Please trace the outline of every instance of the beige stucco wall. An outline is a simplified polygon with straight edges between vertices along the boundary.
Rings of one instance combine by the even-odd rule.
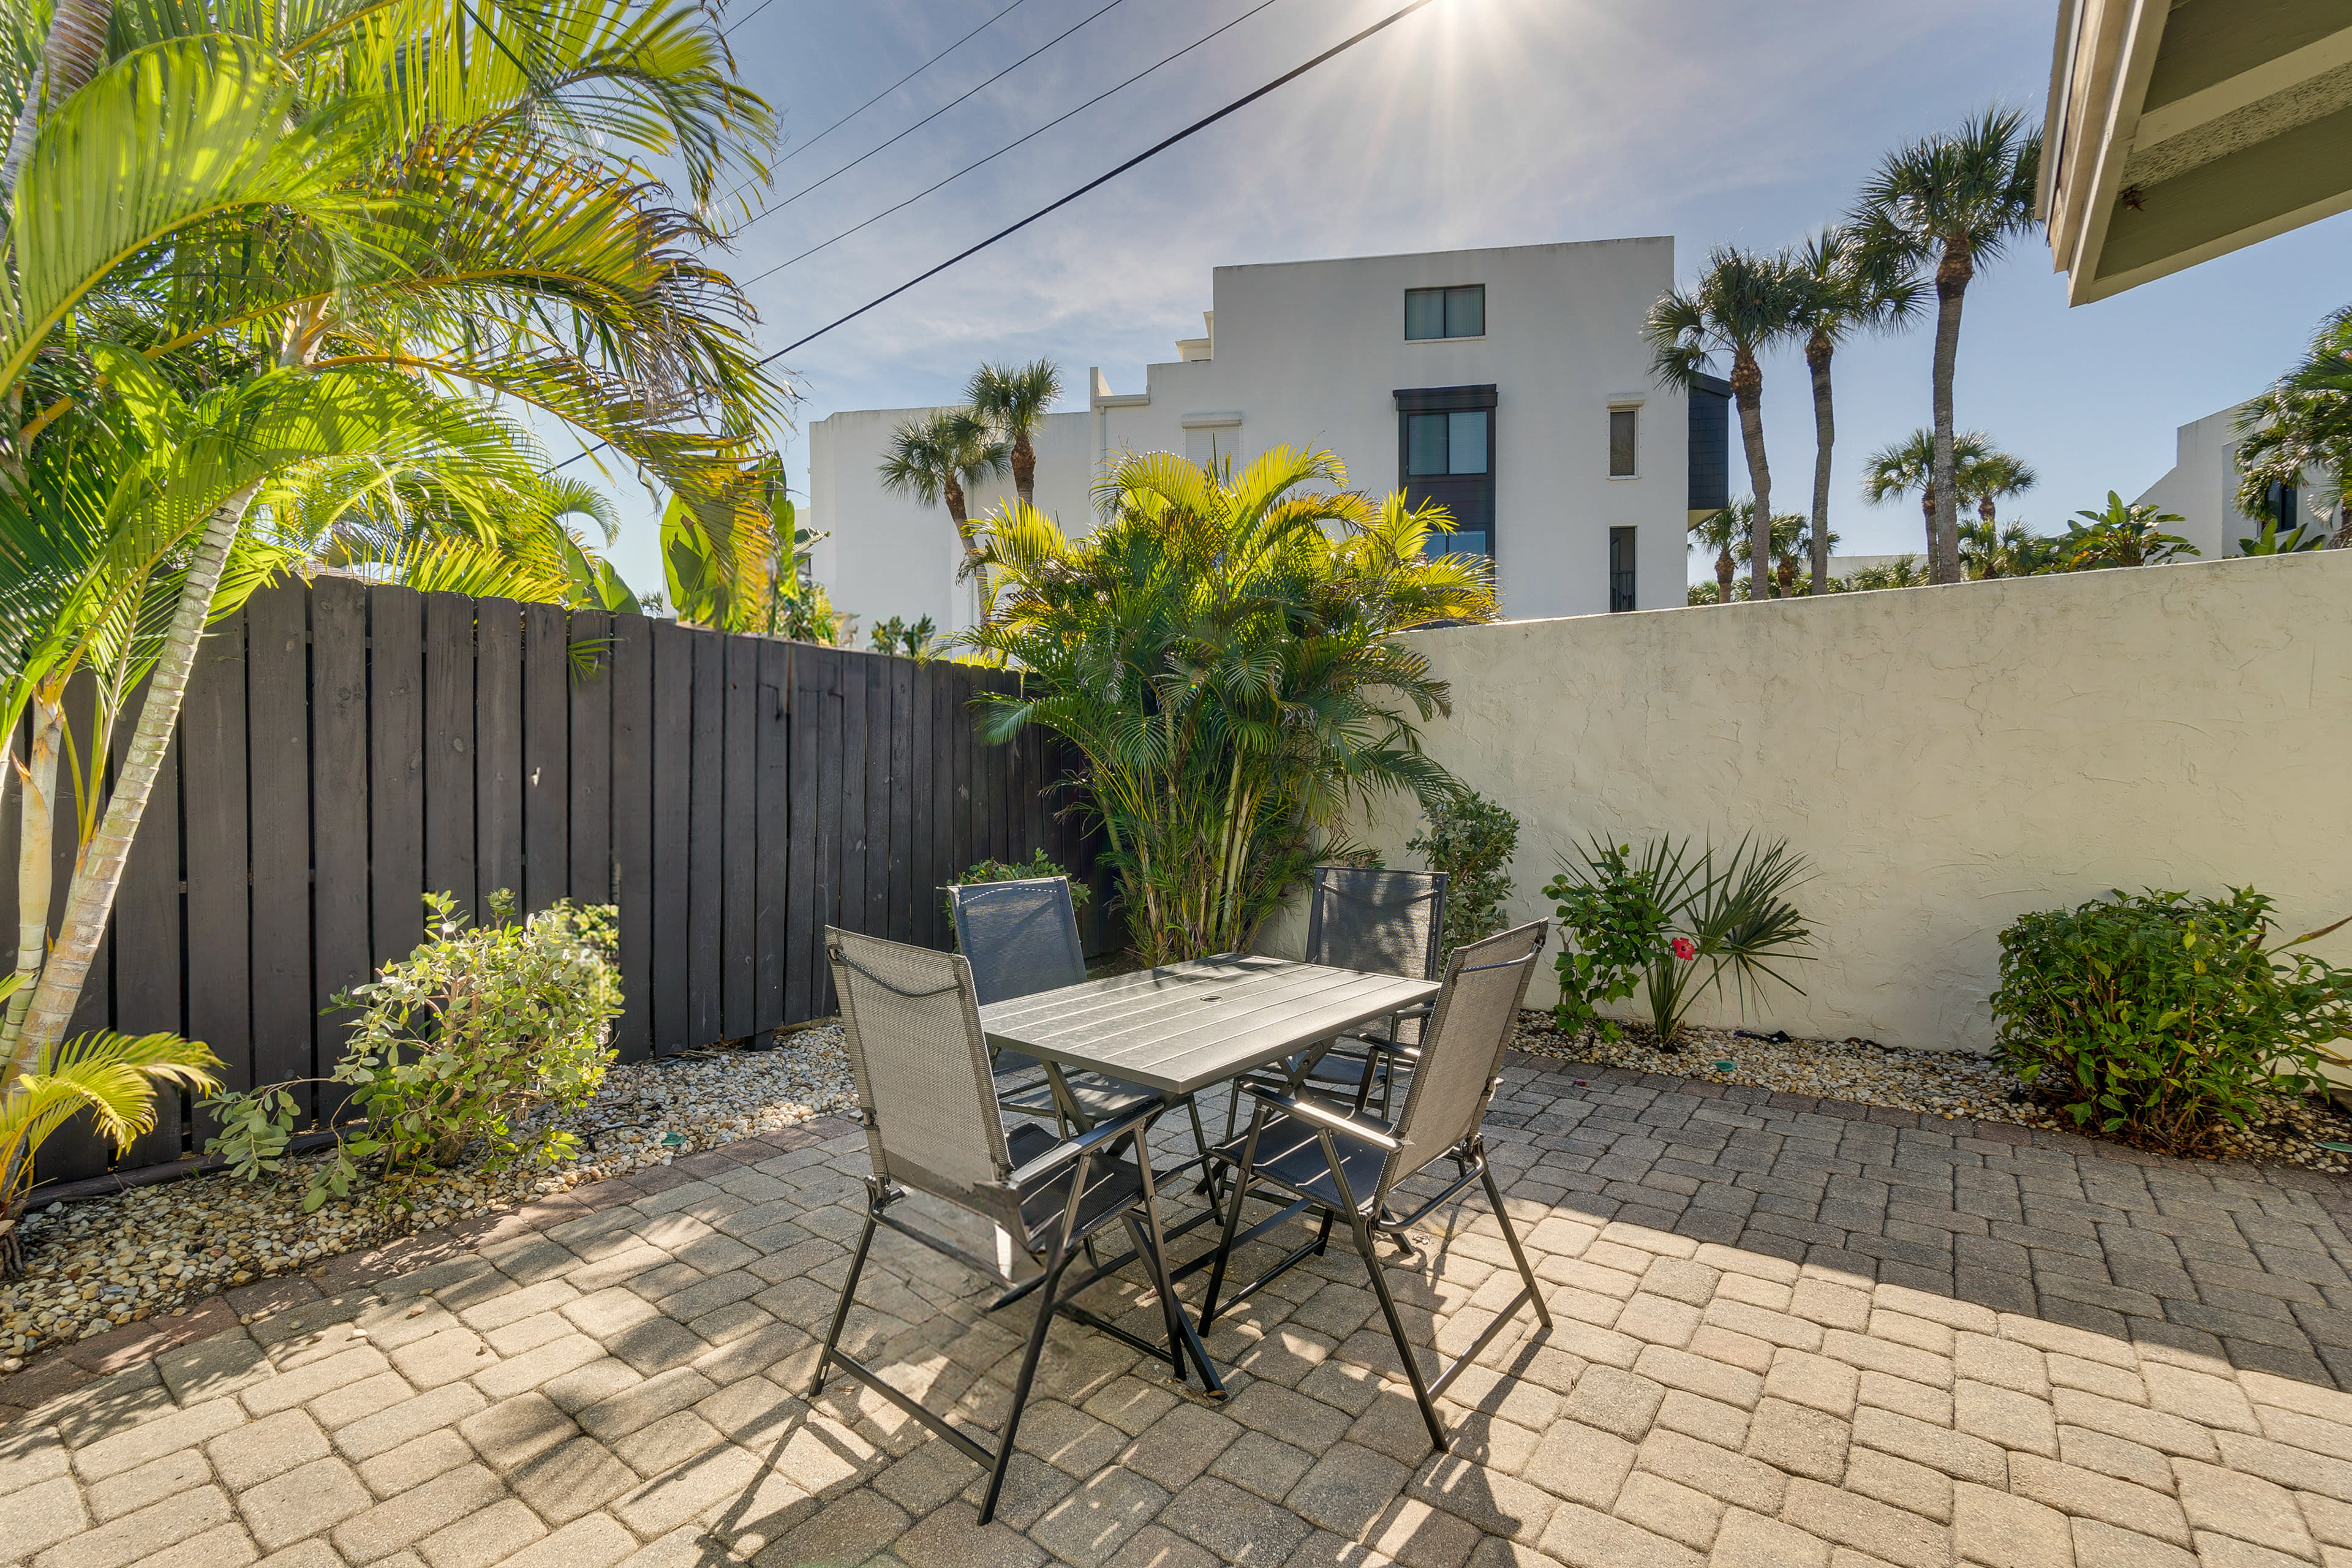
[[[1787,837],[1819,869],[1798,897],[1819,933],[1818,961],[1800,966],[1806,996],[1777,991],[1751,1022],[1817,1037],[1858,1035],[1910,1047],[1986,1048],[2000,928],[2019,913],[2144,885],[2212,892],[2248,882],[2273,895],[2294,932],[2352,913],[2352,863],[2342,809],[2352,788],[2352,551],[1919,589],[1465,627],[1416,636],[1454,689],[1454,713],[1425,727],[1426,744],[1462,780],[1513,808],[1523,823],[1515,919],[1551,915],[1538,893],[1560,853],[1595,831],[1625,841],[1661,832],[1733,839],[1746,830]],[[1391,808],[1370,830],[1392,866],[1412,864],[1409,814]],[[2352,963],[2352,942],[2331,938],[2329,956]]]

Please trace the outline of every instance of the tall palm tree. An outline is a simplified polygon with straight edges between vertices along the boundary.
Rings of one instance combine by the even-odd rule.
[[[1799,570],[1817,564],[1816,581],[1826,581],[1827,559],[1840,537],[1832,531],[1818,530],[1811,520],[1799,513],[1781,513],[1774,519],[1771,534],[1775,559],[1774,577],[1778,596],[1794,597]],[[1808,593],[1826,592],[1808,584]]]
[[[1769,529],[1760,520],[1769,517],[1770,480],[1760,413],[1762,378],[1758,354],[1791,331],[1793,299],[1788,254],[1768,256],[1735,247],[1718,247],[1710,252],[1707,269],[1690,290],[1671,290],[1649,310],[1644,332],[1653,349],[1654,373],[1665,383],[1688,388],[1721,353],[1731,358],[1730,385],[1738,412],[1752,493],[1749,552],[1754,597],[1767,598],[1772,566]]]
[[[2318,328],[2302,362],[2247,405],[2236,420],[2240,510],[2251,518],[2265,515],[2273,485],[2305,487],[2315,468],[2325,478],[2314,499],[2317,505],[2341,509],[2331,548],[2352,548],[2352,306],[2332,313]]]
[[[943,409],[923,417],[904,421],[895,428],[877,472],[885,490],[912,496],[926,506],[943,504],[964,552],[957,577],[979,580],[983,568],[979,531],[970,518],[967,489],[1006,474],[1010,459],[1007,446],[976,410]]]
[[[1,1026],[3,1078],[56,1042],[72,1014],[175,722],[197,644],[276,479],[292,466],[404,446],[459,395],[512,398],[609,443],[675,494],[718,515],[791,394],[756,363],[741,291],[696,254],[713,231],[647,170],[654,160],[678,170],[698,208],[736,169],[760,174],[773,117],[735,80],[716,21],[683,0],[551,0],[524,6],[468,0],[328,0],[289,21],[278,7],[194,0],[113,12],[108,60],[73,92],[35,89],[52,63],[21,47],[0,52],[0,103],[35,112],[0,263],[0,408],[23,471],[62,472],[56,452],[110,450],[120,489],[107,535],[63,576],[47,624],[19,597],[31,643],[0,653],[0,707],[47,721],[47,692],[76,661],[103,652],[119,692],[152,671],[103,820],[85,824],[64,906],[27,1010]],[[62,539],[71,519],[43,511],[26,527]],[[23,492],[36,507],[71,491],[42,481]],[[111,714],[80,750],[105,756]]]
[[[1832,362],[1840,343],[1859,330],[1886,331],[1911,321],[1924,299],[1922,288],[1907,268],[1890,267],[1861,243],[1852,227],[1832,225],[1814,235],[1793,257],[1790,271],[1793,326],[1804,338],[1804,353],[1811,378],[1817,439],[1810,537],[1811,548],[1810,593],[1816,595],[1830,593],[1830,531],[1828,516],[1834,437]]]
[[[1022,506],[1034,505],[1035,454],[1032,437],[1062,393],[1061,371],[1052,362],[1041,359],[1025,365],[985,364],[973,374],[966,394],[975,413],[987,422],[1006,444],[1015,489]]]
[[[1999,500],[2020,495],[2038,484],[2038,471],[2021,458],[1989,447],[1971,461],[1961,462],[1956,450],[1955,482],[1958,496],[1975,500],[1980,527],[1990,530],[1995,526]]]
[[[1958,493],[1955,479],[1953,386],[1964,295],[1979,265],[1998,259],[2011,239],[2032,228],[2042,141],[2040,129],[2027,129],[2021,111],[1995,108],[1971,118],[1954,132],[1937,133],[1889,153],[1864,186],[1852,218],[1865,248],[1890,268],[1913,272],[1932,266],[1938,309],[1932,371],[1935,531],[1931,563],[1937,582],[1960,581],[1957,524]]]
[[[1914,492],[1919,495],[1927,542],[1930,582],[1942,581],[1934,575],[1932,565],[1937,531],[1937,438],[1933,431],[1922,427],[1905,439],[1881,448],[1865,461],[1863,484],[1864,500],[1875,506]],[[1958,468],[1969,468],[1982,461],[1992,449],[1990,440],[1981,431],[1965,431],[1955,436],[1952,447]]]

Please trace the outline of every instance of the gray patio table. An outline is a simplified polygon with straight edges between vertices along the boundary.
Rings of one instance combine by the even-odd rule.
[[[1041,1059],[1065,1101],[1064,1068],[1096,1071],[1164,1092],[1171,1101],[1328,1043],[1335,1036],[1434,997],[1440,987],[1435,981],[1364,973],[1259,955],[1223,954],[1157,969],[1108,977],[987,1005],[978,1012],[989,1045]],[[1212,1397],[1226,1393],[1189,1316],[1179,1311],[1187,1344]],[[1097,1271],[1107,1274],[1125,1258]]]

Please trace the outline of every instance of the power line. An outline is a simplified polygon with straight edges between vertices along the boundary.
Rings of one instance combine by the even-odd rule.
[[[747,288],[873,225],[1013,150],[1197,48],[1274,5],[1278,0],[1262,0],[1259,5],[1065,113],[950,174],[898,203],[774,266],[742,280],[742,286]]]
[[[743,227],[791,205],[882,152],[1038,56],[1124,2],[1124,0],[1108,0],[1097,9],[954,100],[929,113],[895,135],[791,195],[771,205],[746,220]]]
[[[1182,129],[1086,184],[881,295],[756,362],[762,367],[835,330],[1008,237],[1312,70],[1432,4],[1434,0],[1414,0],[1298,66]],[[610,445],[601,440],[553,467],[560,469]]]
[[[1013,1],[989,16],[977,26],[926,60],[895,82],[806,140],[778,161],[779,167],[913,79],[1025,1]],[[761,0],[761,4],[733,26],[739,26],[773,0]]]

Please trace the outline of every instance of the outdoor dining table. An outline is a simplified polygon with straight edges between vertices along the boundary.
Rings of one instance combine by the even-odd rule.
[[[1068,1102],[1064,1069],[1090,1070],[1164,1092],[1171,1106],[1182,1097],[1301,1055],[1310,1058],[1337,1036],[1434,997],[1437,982],[1340,969],[1260,955],[1223,954],[1074,984],[983,1005],[979,1016],[990,1047],[1038,1058],[1055,1081],[1056,1097]],[[1226,1393],[1190,1317],[1179,1310],[1188,1346],[1213,1398]],[[1289,1073],[1295,1084],[1308,1063],[1302,1061]]]

